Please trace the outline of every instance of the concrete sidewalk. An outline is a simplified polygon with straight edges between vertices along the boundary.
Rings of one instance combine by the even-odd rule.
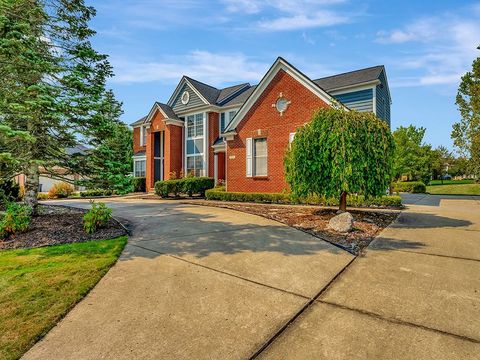
[[[480,359],[480,200],[473,197],[445,197],[420,195],[407,197],[406,202],[412,204],[400,216],[396,223],[382,232],[381,236],[372,243],[365,256],[357,258],[290,326],[276,336],[260,354],[261,358],[272,359]]]

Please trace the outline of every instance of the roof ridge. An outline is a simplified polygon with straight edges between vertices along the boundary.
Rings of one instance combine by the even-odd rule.
[[[349,74],[351,73],[363,71],[376,68],[380,68],[384,69],[384,65],[374,65],[376,66],[372,66],[360,69],[354,70],[349,71],[337,74],[319,78],[312,80],[315,81],[325,79],[338,76]]]
[[[211,85],[207,84],[203,82],[190,77],[186,75],[184,75],[185,78],[189,80],[192,80],[203,85],[207,86],[216,90],[221,90]]]
[[[241,83],[236,85],[232,85],[224,88],[218,89],[222,91],[223,90],[225,90],[231,88],[240,86],[245,85],[251,85],[247,82],[243,83]]]

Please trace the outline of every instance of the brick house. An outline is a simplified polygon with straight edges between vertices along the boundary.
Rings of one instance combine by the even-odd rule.
[[[296,129],[306,123],[317,109],[340,103],[350,109],[372,112],[390,124],[390,110],[391,100],[384,66],[377,66],[314,80],[310,79],[282,58],[278,58],[258,84],[252,85],[246,83],[219,89],[188,77],[184,75],[169,100],[166,104],[157,102],[152,106],[148,115],[131,124],[134,130],[134,176],[146,176],[147,190],[153,190],[155,181],[168,179],[173,175],[192,173],[196,176],[210,176],[218,180],[224,180],[228,191],[255,192],[280,192],[287,187],[284,176],[283,161],[285,150],[293,139]]]

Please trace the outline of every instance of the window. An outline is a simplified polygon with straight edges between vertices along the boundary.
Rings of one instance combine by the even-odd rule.
[[[145,146],[147,141],[147,128],[145,126],[141,126],[140,129],[140,146]]]
[[[260,138],[258,139],[253,139],[253,176],[267,176],[267,142],[266,138]]]
[[[142,159],[138,160],[134,160],[134,176],[137,177],[145,177],[146,175],[146,161],[145,159]]]
[[[202,176],[204,172],[203,170],[204,164],[204,116],[203,112],[198,114],[187,116],[187,128],[186,151],[186,173],[196,176]]]
[[[219,130],[220,128],[220,133],[223,133],[226,127],[231,121],[236,114],[237,112],[237,110],[233,110],[226,112],[222,112],[220,115],[220,123]]]
[[[290,145],[293,141],[295,137],[295,131],[294,133],[290,133],[289,136],[289,143]]]

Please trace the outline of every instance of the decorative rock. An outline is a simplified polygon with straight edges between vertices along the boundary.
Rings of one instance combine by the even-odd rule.
[[[344,212],[331,218],[327,227],[338,232],[343,233],[349,232],[352,230],[353,226],[353,216],[348,212]]]

